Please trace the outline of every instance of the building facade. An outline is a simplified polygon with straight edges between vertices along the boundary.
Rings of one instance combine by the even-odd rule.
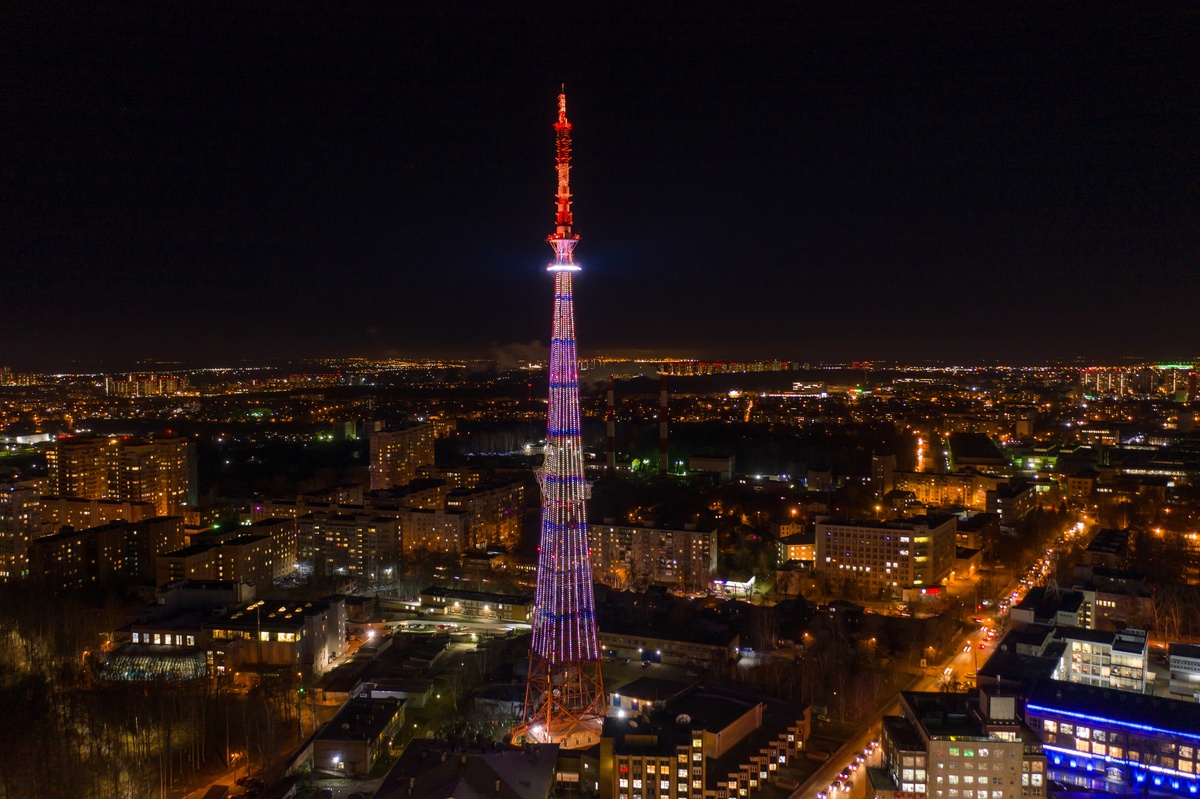
[[[27,550],[30,542],[42,533],[40,494],[35,484],[31,482],[19,482],[10,484],[0,484],[0,584],[21,579],[28,575],[28,561]]]
[[[947,515],[916,517],[904,520],[886,521],[838,519],[819,521],[816,526],[816,570],[834,581],[850,580],[868,594],[893,595],[908,587],[925,588],[938,585],[948,576],[954,565],[956,550],[956,516]]]
[[[1129,693],[1113,689],[1049,680],[1037,685],[1026,698],[1025,721],[1043,740],[1051,778],[1081,789],[1115,793],[1196,796],[1200,788],[1200,704]]]
[[[145,502],[154,506],[156,516],[175,515],[196,504],[197,496],[195,449],[189,440],[175,436],[158,436],[143,440],[120,437],[85,437],[63,436],[50,443],[47,449],[47,494],[51,496],[96,500],[110,499],[125,502]]]
[[[434,447],[435,433],[433,424],[417,423],[382,431],[372,432],[370,436],[370,485],[372,490],[388,489],[410,483],[415,479],[420,468],[434,463]]]
[[[977,695],[936,693],[901,692],[899,716],[884,716],[882,737],[883,757],[882,768],[868,770],[870,796],[889,799],[896,793],[940,799],[1013,799],[1048,796],[1045,755],[1039,737],[1019,719],[1017,698],[985,689]]]
[[[718,545],[715,525],[690,524],[679,527],[590,524],[588,528],[588,542],[591,549],[593,575],[598,582],[620,589],[630,588],[640,590],[652,585],[664,586],[687,593],[705,593],[717,570]]]

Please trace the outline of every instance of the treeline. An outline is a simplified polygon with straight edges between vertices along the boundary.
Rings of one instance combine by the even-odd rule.
[[[45,597],[7,592],[0,599],[0,703],[10,720],[10,732],[0,750],[0,796],[4,799],[146,799],[179,795],[202,774],[216,775],[235,765],[270,771],[300,732],[295,673],[264,678],[251,690],[239,693],[229,679],[143,682],[101,682],[96,677],[103,631],[114,629],[111,617],[124,618],[119,606],[107,603],[98,608],[76,597]]]

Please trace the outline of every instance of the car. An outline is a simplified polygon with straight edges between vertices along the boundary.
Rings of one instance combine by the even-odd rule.
[[[857,765],[861,765],[865,759],[865,755],[859,754],[861,755],[856,756],[854,763]]]
[[[816,799],[828,799],[829,794],[828,791],[819,791],[816,795]]]
[[[651,662],[649,661],[645,661],[641,664],[643,669],[647,669],[651,666]]]
[[[986,649],[986,642],[980,642],[978,646],[979,649],[982,650]]]
[[[962,651],[965,652],[969,652],[971,648],[969,643],[965,645]]]
[[[860,762],[856,759],[855,761],[852,761],[848,767],[851,772],[854,772],[858,770],[860,766]]]
[[[842,769],[842,771],[838,773],[838,778],[843,781],[849,781],[851,778],[851,771],[849,767]]]

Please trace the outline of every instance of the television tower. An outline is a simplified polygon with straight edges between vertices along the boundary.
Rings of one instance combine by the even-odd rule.
[[[590,490],[584,478],[572,283],[572,275],[581,268],[572,259],[578,236],[572,232],[571,196],[569,186],[571,126],[567,119],[565,94],[559,94],[556,129],[558,190],[555,232],[547,238],[556,256],[549,268],[555,282],[549,380],[549,403],[544,465],[538,474],[543,501],[530,663],[523,720],[513,733],[518,738],[576,749],[598,743],[606,707],[597,634],[585,506]]]

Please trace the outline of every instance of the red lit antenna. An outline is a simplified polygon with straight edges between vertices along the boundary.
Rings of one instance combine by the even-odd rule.
[[[573,262],[573,250],[580,237],[572,233],[573,216],[571,210],[571,196],[569,182],[571,151],[571,125],[566,116],[566,97],[565,91],[558,96],[558,119],[554,126],[556,133],[556,168],[558,179],[558,186],[556,200],[556,231],[548,237],[548,241],[554,249],[556,254],[555,262],[548,267],[550,271],[576,271],[580,268]]]

